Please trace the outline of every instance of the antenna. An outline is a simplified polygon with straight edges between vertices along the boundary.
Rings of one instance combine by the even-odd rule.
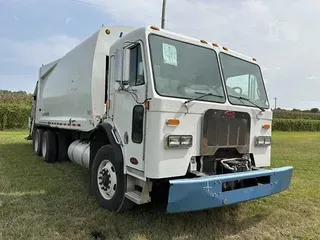
[[[162,9],[162,13],[161,24],[161,28],[164,29],[165,27],[165,18],[166,4],[166,0],[163,0]]]

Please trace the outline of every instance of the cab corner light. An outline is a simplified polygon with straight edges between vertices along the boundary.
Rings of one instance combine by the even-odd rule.
[[[153,30],[155,30],[159,31],[159,28],[156,26],[152,25],[150,28]]]

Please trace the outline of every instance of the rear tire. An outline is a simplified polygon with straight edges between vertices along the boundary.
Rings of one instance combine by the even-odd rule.
[[[45,162],[49,163],[56,162],[57,160],[58,155],[57,146],[57,138],[56,134],[52,131],[50,130],[48,130],[44,132],[42,140],[42,156]]]
[[[136,204],[125,197],[126,181],[126,177],[123,172],[123,161],[117,161],[114,156],[113,148],[109,145],[105,145],[100,148],[96,154],[93,162],[91,176],[91,181],[93,193],[99,205],[104,208],[114,212],[118,212],[123,211],[129,209]]]
[[[41,129],[34,129],[33,134],[32,140],[34,152],[36,156],[41,156],[42,154],[42,146],[43,132],[45,132]]]
[[[58,157],[57,161],[61,162],[64,161],[69,161],[68,153],[69,141],[67,133],[63,132],[64,131],[60,131],[57,133],[58,143]]]

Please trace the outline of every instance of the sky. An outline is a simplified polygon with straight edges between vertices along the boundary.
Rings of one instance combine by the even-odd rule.
[[[320,59],[319,55],[320,31],[318,25],[320,18],[320,1],[316,0],[210,0],[167,0],[166,13],[166,29],[196,38],[218,43],[236,51],[256,58],[262,69],[270,103],[274,108],[274,98],[277,98],[277,107],[308,109],[315,107],[320,108]],[[99,29],[101,25],[121,25],[138,27],[149,25],[156,25],[160,27],[162,0],[25,0],[0,0],[0,88],[15,91],[21,90],[29,92],[33,92],[38,75],[38,70],[41,65],[58,59],[82,41]]]

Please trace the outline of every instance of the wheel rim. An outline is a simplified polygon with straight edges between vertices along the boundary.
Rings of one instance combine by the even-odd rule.
[[[117,185],[117,178],[114,166],[113,165],[109,160],[103,160],[100,164],[98,169],[97,176],[97,181],[99,190],[104,199],[110,200],[114,195],[116,191]]]
[[[39,143],[39,135],[37,134],[35,134],[35,138],[34,143],[35,141],[34,150],[36,153],[38,151]]]
[[[47,143],[45,139],[45,137],[42,142],[42,156],[45,157],[47,148]]]

